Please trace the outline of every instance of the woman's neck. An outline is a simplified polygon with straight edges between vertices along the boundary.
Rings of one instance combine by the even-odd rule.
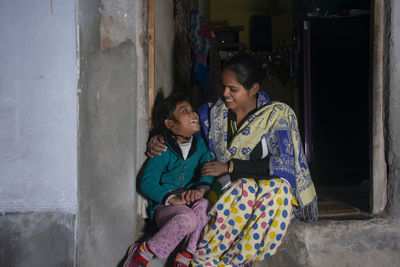
[[[233,110],[236,114],[236,118],[238,127],[242,124],[243,120],[247,117],[250,112],[254,110],[257,106],[257,98],[255,97],[253,97],[250,101],[249,105],[246,106],[242,108],[240,108]]]

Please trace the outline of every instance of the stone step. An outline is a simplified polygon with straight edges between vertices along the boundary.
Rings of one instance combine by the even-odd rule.
[[[150,267],[167,267],[168,265],[167,266],[167,261],[165,260],[163,260],[155,258],[156,259],[151,260],[147,266]],[[169,266],[171,266],[170,264]]]
[[[367,220],[322,220],[317,222],[307,223],[296,221],[291,224],[281,246],[275,255],[262,261],[251,264],[252,267],[272,266],[289,267],[321,267],[354,266],[371,267],[380,266],[397,267],[400,260],[400,223],[395,221],[383,218],[376,218]],[[159,259],[155,259],[147,266],[154,267],[167,267],[172,266],[167,261],[163,261]]]

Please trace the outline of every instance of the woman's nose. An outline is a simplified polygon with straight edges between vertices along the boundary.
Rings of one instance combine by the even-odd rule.
[[[228,96],[229,92],[229,88],[227,87],[225,87],[223,92],[223,96]]]

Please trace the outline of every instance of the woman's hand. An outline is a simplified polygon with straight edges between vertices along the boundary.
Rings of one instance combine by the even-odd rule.
[[[181,198],[181,200],[185,202],[188,205],[192,204],[203,197],[206,191],[206,189],[204,188],[198,188],[200,189],[192,190],[188,190],[182,193]]]
[[[147,149],[145,154],[149,157],[152,158],[157,155],[161,155],[161,152],[165,152],[167,150],[167,146],[165,145],[165,141],[162,135],[156,135],[152,137],[151,137],[147,143]]]
[[[212,161],[214,162],[207,162],[203,165],[202,170],[202,176],[214,176],[218,177],[224,175],[226,175],[228,172],[228,164],[216,161]]]
[[[181,198],[177,196],[172,196],[174,197],[171,197],[168,201],[169,204],[175,206],[181,205],[185,205],[187,203],[181,199]]]

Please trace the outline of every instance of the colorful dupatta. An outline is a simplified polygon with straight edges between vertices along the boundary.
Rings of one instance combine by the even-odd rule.
[[[257,104],[258,110],[254,113],[242,124],[237,133],[229,145],[227,140],[228,118],[227,120],[228,109],[221,98],[213,106],[208,106],[208,110],[203,107],[199,113],[205,136],[208,140],[210,152],[216,160],[223,162],[227,162],[231,159],[236,159],[249,160],[251,152],[258,143],[265,137],[267,141],[268,149],[270,154],[269,167],[271,177],[278,177],[286,179],[294,190],[296,199],[299,204],[299,208],[296,213],[296,217],[301,217],[306,221],[316,220],[318,215],[316,191],[310,175],[304,152],[302,147],[301,140],[297,125],[297,120],[294,112],[288,105],[278,102],[271,103],[268,97],[264,92],[260,91]]]

